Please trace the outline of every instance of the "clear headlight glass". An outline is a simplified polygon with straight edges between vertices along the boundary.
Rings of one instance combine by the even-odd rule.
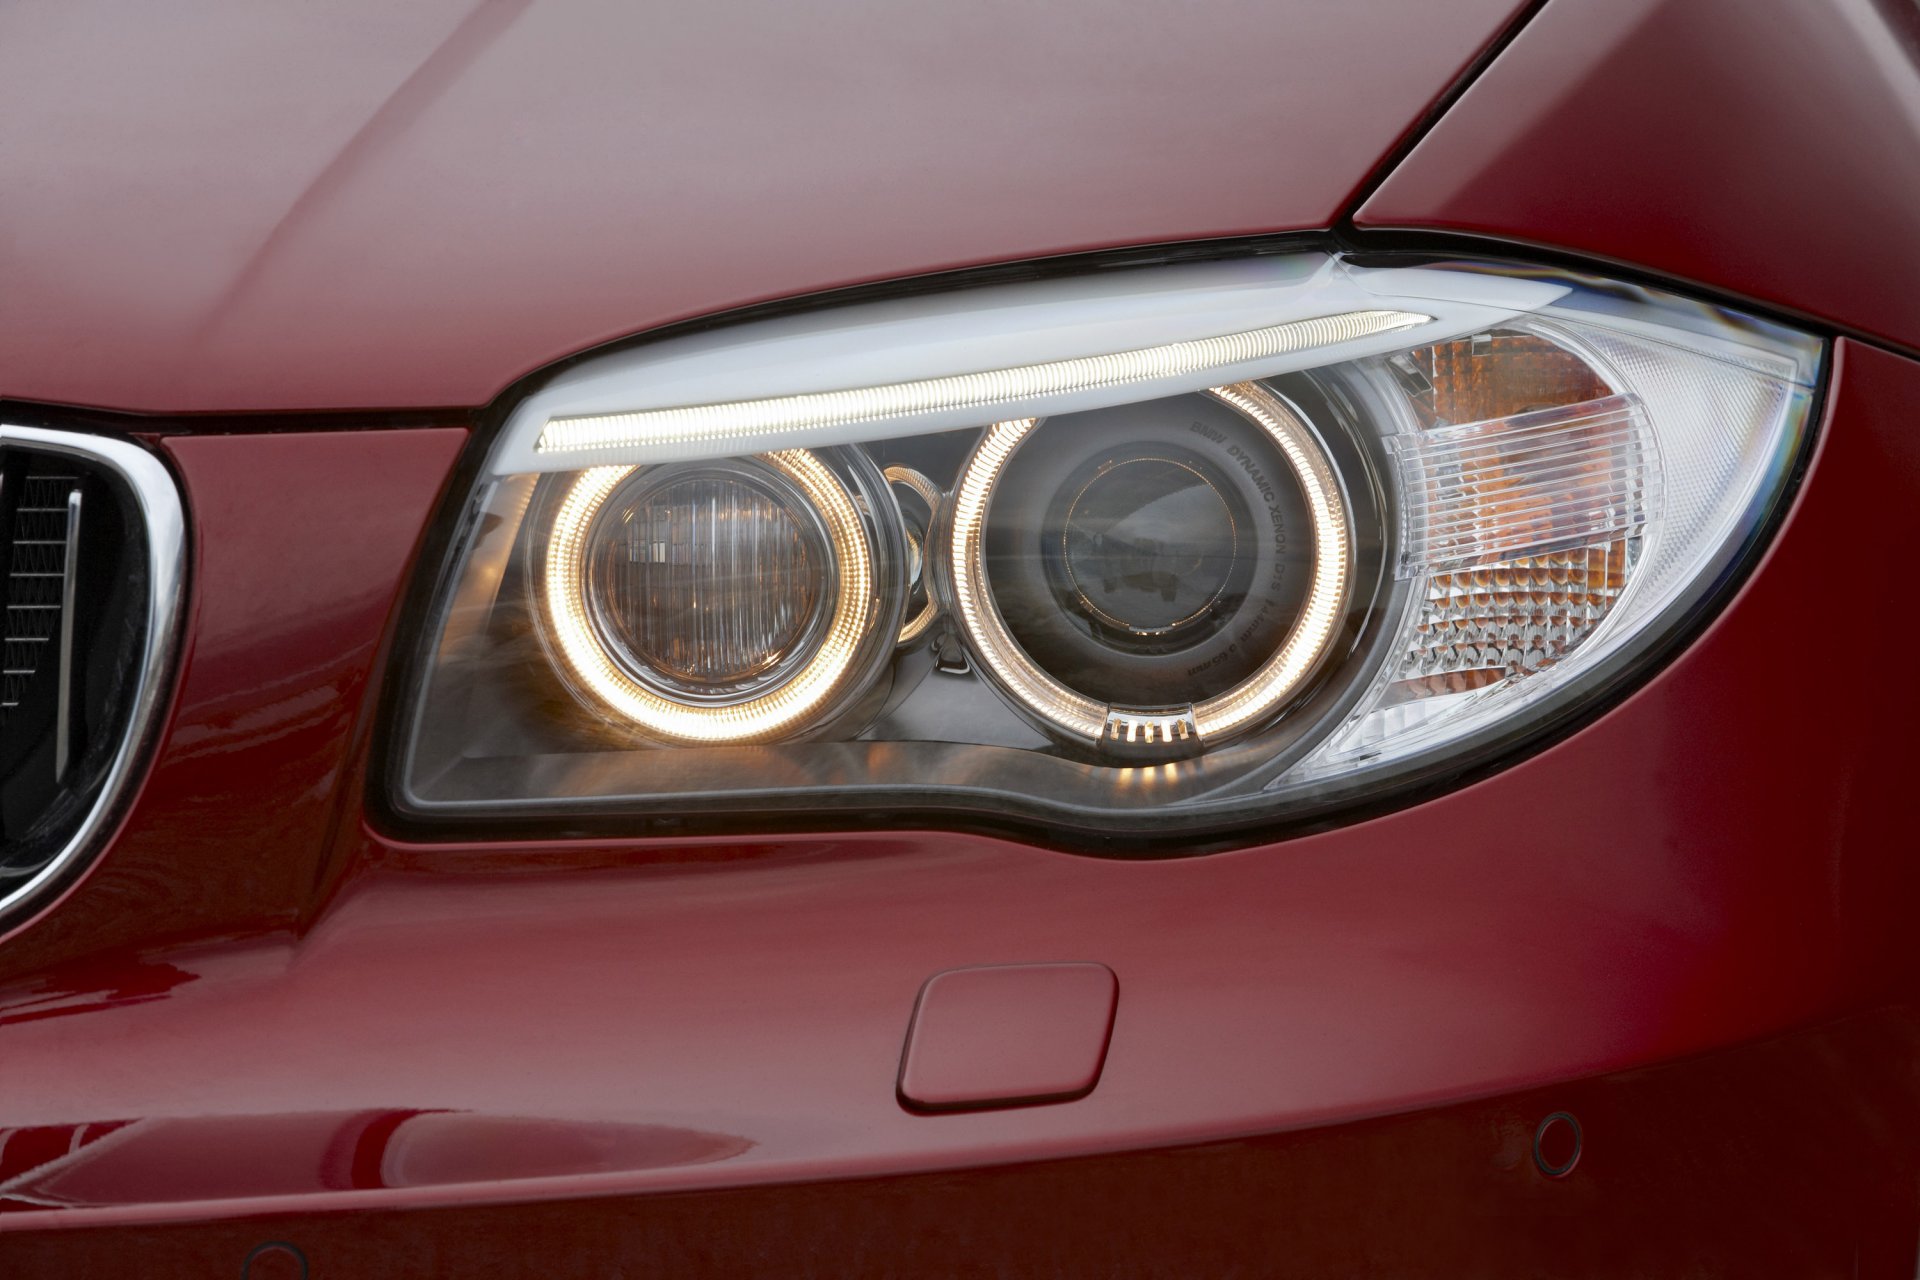
[[[394,756],[395,807],[411,817],[596,816],[615,824],[776,811],[906,823],[962,814],[1102,838],[1268,826],[1506,751],[1603,697],[1701,611],[1757,541],[1804,449],[1822,345],[1775,324],[1645,288],[1491,262],[1386,265],[1297,253],[1134,269],[831,308],[651,343],[575,364],[518,405],[493,443],[441,577]]]

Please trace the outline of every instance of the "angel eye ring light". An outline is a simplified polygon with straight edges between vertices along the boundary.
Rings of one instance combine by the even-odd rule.
[[[648,468],[628,466],[597,467],[582,472],[560,500],[546,549],[540,593],[545,634],[573,683],[612,714],[648,736],[670,744],[707,745],[761,742],[795,735],[812,726],[846,689],[864,642],[880,619],[875,553],[851,493],[812,451],[796,449],[756,455],[752,460],[796,490],[819,522],[832,572],[832,603],[823,628],[809,638],[813,651],[761,691],[731,704],[678,696],[660,683],[638,679],[609,649],[603,628],[595,626],[589,559],[597,519],[613,494]]]
[[[1345,607],[1354,553],[1349,518],[1333,468],[1312,432],[1282,400],[1258,384],[1247,382],[1210,388],[1204,394],[1254,425],[1284,460],[1304,499],[1312,535],[1311,578],[1302,607],[1279,647],[1244,678],[1223,691],[1181,707],[1129,707],[1086,696],[1045,670],[1018,642],[996,602],[988,579],[987,526],[996,485],[1016,450],[1043,425],[1039,418],[1003,421],[990,428],[962,470],[954,489],[947,564],[956,620],[972,648],[1003,689],[1027,713],[1070,740],[1108,750],[1176,753],[1218,743],[1256,726],[1284,705],[1302,686],[1327,651]]]

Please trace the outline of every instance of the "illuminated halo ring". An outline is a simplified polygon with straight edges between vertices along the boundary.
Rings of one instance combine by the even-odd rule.
[[[1204,391],[1257,426],[1286,461],[1306,500],[1314,546],[1311,582],[1302,609],[1279,649],[1237,685],[1180,711],[1114,706],[1076,692],[1036,664],[1012,635],[987,586],[985,555],[987,513],[997,481],[1020,443],[1039,426],[1041,419],[1008,420],[990,426],[954,485],[947,562],[956,619],[982,664],[1022,708],[1066,737],[1096,746],[1180,748],[1221,741],[1259,724],[1299,690],[1327,650],[1346,608],[1353,558],[1353,536],[1337,476],[1313,433],[1282,400],[1255,382],[1241,382]]]
[[[830,468],[810,451],[795,449],[756,455],[756,460],[792,484],[813,508],[824,528],[835,571],[836,587],[832,612],[811,656],[777,686],[740,702],[713,705],[676,701],[633,678],[608,651],[595,632],[584,596],[590,533],[601,506],[640,467],[600,466],[582,472],[559,503],[546,551],[540,596],[546,633],[578,687],[649,736],[677,745],[711,745],[773,741],[804,731],[835,704],[855,666],[863,642],[880,620],[881,603],[876,586],[875,552],[852,496]]]
[[[889,465],[882,473],[888,483],[915,494],[928,508],[927,534],[937,524],[944,495],[930,479],[915,469],[898,465]],[[897,640],[900,646],[907,646],[925,634],[939,615],[940,607],[936,593],[929,588],[925,592],[925,599],[920,609],[902,624]],[[924,537],[921,541],[920,554],[923,558],[931,554]],[[932,565],[926,564],[922,571],[923,578],[927,576]]]

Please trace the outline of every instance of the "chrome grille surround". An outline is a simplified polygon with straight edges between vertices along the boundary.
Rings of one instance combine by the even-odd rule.
[[[123,727],[77,821],[66,824],[58,848],[23,868],[7,864],[8,846],[0,844],[0,929],[10,935],[56,901],[97,858],[136,790],[157,738],[179,645],[186,577],[186,524],[179,490],[164,464],[140,446],[114,438],[0,422],[0,486],[16,485],[15,518],[0,536],[18,544],[9,559],[22,576],[6,582],[6,702],[17,702],[30,681],[50,673],[64,682],[58,696],[67,697],[68,666],[80,658],[72,652],[78,541],[82,512],[78,485],[42,470],[28,478],[18,462],[27,457],[71,463],[73,471],[103,477],[119,494],[122,520],[136,521],[144,535],[146,588],[137,652],[127,676]],[[63,701],[57,728],[56,773],[66,771],[68,715]],[[8,706],[0,709],[0,734],[5,732]]]

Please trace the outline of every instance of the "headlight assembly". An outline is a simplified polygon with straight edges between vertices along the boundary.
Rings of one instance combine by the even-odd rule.
[[[652,343],[579,363],[518,404],[493,444],[446,565],[394,755],[395,807],[413,817],[594,814],[613,822],[781,809],[921,820],[942,813],[1046,823],[1053,831],[1143,836],[1269,824],[1498,754],[1603,696],[1701,608],[1758,538],[1804,445],[1821,344],[1780,326],[1648,289],[1482,261],[1381,267],[1303,253],[1131,270],[832,308]]]

